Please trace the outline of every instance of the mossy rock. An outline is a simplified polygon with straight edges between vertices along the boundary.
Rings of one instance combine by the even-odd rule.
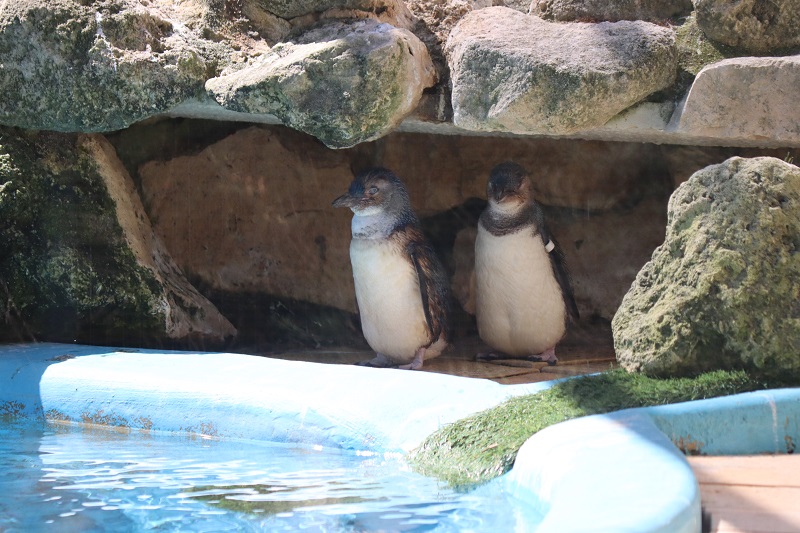
[[[435,80],[433,66],[426,48],[411,32],[372,20],[329,21],[307,31],[292,42],[280,43],[250,66],[209,80],[206,84],[207,93],[226,109],[246,113],[276,115],[285,125],[315,136],[330,148],[345,148],[381,137],[394,129],[417,105],[425,88],[433,85]]]
[[[63,0],[20,0],[6,3],[0,11],[0,92],[5,96],[0,102],[0,124],[36,129],[71,132],[94,132],[121,129],[135,122],[168,110],[186,99],[201,95],[208,68],[200,52],[169,21],[138,3],[116,0],[101,2],[79,2]]]
[[[678,64],[680,68],[695,76],[707,65],[732,57],[740,55],[732,48],[709,40],[697,24],[695,14],[690,14],[681,25],[675,28],[676,44],[678,52]]]
[[[115,207],[91,159],[77,149],[77,136],[53,134],[26,135],[7,129],[0,129],[0,286],[0,317],[0,337],[7,340],[108,341],[130,336],[135,333],[143,338],[157,336],[165,321],[159,285],[150,272],[137,264],[116,220]]]
[[[735,157],[697,172],[674,192],[670,200],[666,239],[640,272],[613,319],[612,325],[617,359],[624,368],[657,376],[692,375],[715,369],[744,369],[769,377],[800,377],[800,168],[778,159],[766,157],[749,159]]]
[[[131,345],[184,346],[201,342],[218,347],[236,333],[232,325],[187,282],[158,240],[153,238],[152,230],[130,179],[108,143],[99,136],[50,133],[24,133],[0,127],[0,341],[49,341]]]

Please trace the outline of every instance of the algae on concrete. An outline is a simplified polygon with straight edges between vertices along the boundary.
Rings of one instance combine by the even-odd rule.
[[[628,408],[651,406],[723,396],[763,389],[782,384],[755,379],[740,371],[717,371],[690,378],[655,379],[617,369],[601,374],[561,381],[551,388],[535,394],[512,398],[499,406],[476,414],[444,427],[431,435],[416,449],[409,454],[408,459],[412,466],[422,474],[436,477],[453,486],[466,488],[486,482],[510,470],[520,447],[531,436],[550,425],[588,415],[605,413]]]

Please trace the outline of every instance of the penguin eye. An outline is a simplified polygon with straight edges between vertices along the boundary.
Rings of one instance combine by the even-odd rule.
[[[368,189],[367,193],[372,196],[373,195],[374,195],[378,192],[378,188],[374,186],[373,186]]]

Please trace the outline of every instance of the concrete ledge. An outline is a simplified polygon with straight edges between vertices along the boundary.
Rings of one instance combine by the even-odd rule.
[[[54,344],[0,346],[0,414],[112,425],[135,429],[201,434],[215,437],[292,442],[370,452],[406,452],[418,445],[425,437],[441,426],[498,404],[514,395],[538,391],[548,385],[503,386],[493,382],[430,373],[287,361],[239,354],[165,352]]]
[[[507,386],[488,381],[429,373],[283,361],[238,354],[171,352],[54,344],[0,346],[0,414],[17,418],[62,420],[112,425],[130,429],[200,434],[214,437],[292,442],[376,453],[407,453],[440,426],[496,405],[510,397],[544,390],[553,383]],[[738,453],[789,450],[787,443],[800,441],[800,389],[765,392],[582,418],[547,428],[528,440],[520,451],[514,469],[506,478],[511,490],[546,513],[538,531],[624,531],[687,532],[700,530],[700,505],[698,485],[684,457],[672,442],[695,442],[703,453]]]
[[[701,531],[700,493],[698,484],[686,459],[645,414],[633,410],[609,415],[599,415],[574,420],[546,428],[528,440],[519,451],[513,469],[507,477],[511,490],[523,500],[538,502],[544,518],[536,532],[615,532],[634,531],[666,533],[688,533]]]

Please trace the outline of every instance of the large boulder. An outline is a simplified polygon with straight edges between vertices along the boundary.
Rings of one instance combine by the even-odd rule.
[[[698,171],[671,196],[666,239],[637,276],[612,322],[615,347],[619,363],[628,370],[660,376],[695,374],[708,370],[744,368],[773,377],[800,376],[800,168],[772,157],[748,159],[736,157]]]
[[[562,135],[600,126],[625,109],[652,93],[668,87],[676,79],[677,57],[673,31],[641,21],[591,24],[579,23],[553,23],[503,7],[492,7],[471,12],[463,18],[450,34],[446,48],[451,72],[452,100],[455,126],[476,131],[504,131],[522,134],[541,134]]]
[[[747,57],[726,59],[704,67],[698,74],[685,100],[675,113],[670,126],[673,131],[711,139],[723,138],[732,141],[757,145],[767,140],[774,146],[790,146],[800,144],[800,123],[797,112],[797,97],[800,84],[800,55],[784,57]]]
[[[0,13],[0,81],[0,123],[31,129],[80,132],[94,132],[120,129],[144,118],[166,111],[185,99],[201,94],[206,77],[207,65],[201,54],[186,40],[186,31],[140,2],[117,0],[102,3],[65,0],[20,0],[4,3]]]
[[[726,45],[734,47],[752,54],[768,54],[800,46],[800,0],[694,0],[697,22],[700,27],[709,38]]]
[[[641,20],[660,23],[675,17],[688,15],[693,9],[691,0],[617,0],[613,1],[605,0],[533,0],[530,4],[530,14],[535,15],[547,20],[567,22],[580,21],[602,21]]]
[[[222,346],[237,331],[214,307],[189,284],[153,232],[134,185],[109,143],[99,135],[18,134],[8,128],[0,132],[0,250],[0,337],[5,340],[47,340],[73,342],[162,345],[166,344]]]
[[[294,42],[280,43],[249,67],[208,80],[206,89],[224,108],[239,112],[275,115],[287,125],[315,136],[331,148],[343,148],[380,137],[395,128],[417,105],[425,88],[433,85],[435,81],[433,66],[425,46],[411,32],[372,20],[328,22],[305,33]]]

